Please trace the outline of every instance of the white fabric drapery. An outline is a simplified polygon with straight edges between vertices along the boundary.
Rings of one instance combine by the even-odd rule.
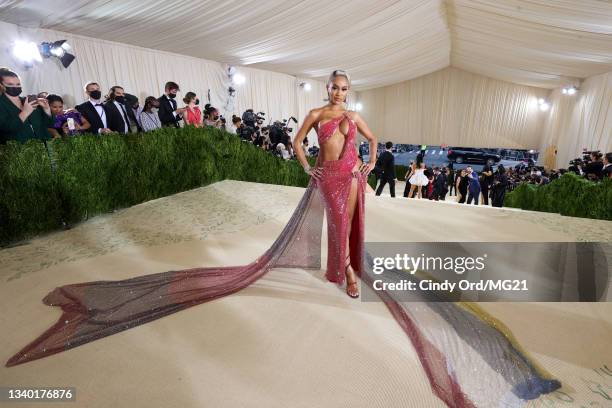
[[[200,0],[59,0],[44,3],[39,0],[22,0],[9,4],[0,10],[0,20],[30,27],[51,29],[213,60],[225,63],[285,73],[325,81],[333,69],[344,69],[353,74],[356,89],[387,85],[426,74],[449,65],[450,41],[443,0],[353,0],[349,2],[331,2],[327,0],[226,0],[221,2]]]
[[[12,68],[20,75],[25,94],[47,91],[62,96],[67,107],[72,107],[86,99],[82,86],[89,81],[98,82],[104,95],[113,85],[120,85],[128,92],[138,96],[142,104],[147,96],[161,96],[165,82],[172,80],[179,83],[181,90],[178,97],[179,106],[182,106],[182,95],[191,90],[198,95],[202,107],[207,103],[209,90],[211,104],[219,109],[225,116],[229,127],[233,113],[239,116],[248,108],[265,112],[267,121],[287,119],[292,115],[301,123],[309,110],[324,104],[323,100],[326,96],[325,84],[311,79],[301,79],[285,74],[246,67],[242,67],[237,71],[247,79],[243,85],[232,84],[227,74],[227,65],[212,61],[60,32],[41,29],[29,29],[0,21],[0,37],[13,41],[18,39],[37,42],[65,39],[70,43],[77,58],[67,69],[61,68],[54,59],[45,60],[29,69],[21,68],[7,50],[0,51],[0,65]],[[232,104],[228,107],[228,89],[230,85],[237,90]],[[300,88],[299,84],[306,81],[313,87],[309,92]],[[310,144],[317,143],[311,131]],[[298,127],[292,124],[294,136]]]
[[[484,147],[540,148],[541,129],[545,113],[537,108],[537,99],[547,97],[549,90],[517,85],[474,74],[455,68],[448,68],[432,74],[391,86],[360,92],[358,97],[363,106],[362,114],[380,141],[390,140],[397,143]]]
[[[545,124],[541,146],[542,153],[551,150],[549,160],[544,162],[548,167],[567,168],[569,161],[582,156],[582,152],[585,148],[590,151],[599,150],[603,153],[612,151],[612,71],[605,74],[594,76],[585,80],[576,94],[572,95],[563,94],[560,89],[553,90],[550,97],[552,105],[551,112]],[[557,154],[553,155],[556,149]]]
[[[588,0],[448,0],[447,4],[448,20],[452,38],[451,65],[475,73],[516,83],[547,88],[553,88],[573,83],[577,79],[612,71],[612,3],[608,1]]]
[[[593,0],[353,0],[349,2],[322,0],[226,0],[221,2],[209,0],[71,0],[22,0],[5,2],[0,7],[0,20],[28,27],[51,29],[227,63],[284,73],[324,81],[331,70],[341,68],[353,73],[355,90],[364,90],[401,82],[435,72],[449,65],[494,78],[521,84],[552,89],[573,81],[612,71],[612,1]]]

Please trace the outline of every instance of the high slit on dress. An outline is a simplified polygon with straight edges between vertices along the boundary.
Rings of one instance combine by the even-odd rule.
[[[327,256],[327,268],[326,277],[330,281],[342,284],[345,279],[345,267],[349,213],[348,207],[353,180],[357,179],[357,194],[350,232],[349,241],[349,252],[351,264],[357,275],[361,276],[363,260],[364,224],[364,199],[366,178],[359,172],[352,171],[359,160],[354,145],[356,134],[356,124],[345,111],[343,114],[326,122],[317,129],[319,146],[323,146],[334,134],[338,128],[341,121],[345,118],[349,121],[349,131],[345,136],[342,150],[338,159],[318,162],[322,169],[322,175],[317,183],[322,198],[325,204],[325,211],[327,222],[328,247]]]
[[[328,235],[327,280],[340,284],[345,280],[344,269],[348,221],[348,200],[352,181],[356,177],[358,186],[356,205],[349,241],[351,264],[365,286],[372,287],[372,256],[364,251],[364,195],[365,177],[352,171],[358,160],[355,145],[356,126],[346,112],[317,128],[320,145],[332,135],[343,118],[348,117],[349,127],[339,159],[317,163],[323,170],[319,181],[312,179],[285,228],[266,252],[247,265],[203,267],[144,275],[118,281],[99,281],[78,283],[57,287],[42,299],[46,305],[61,307],[63,314],[57,322],[7,361],[6,366],[13,366],[52,355],[180,311],[187,308],[231,294],[252,284],[272,268],[286,267],[320,271],[321,267],[321,239],[324,214],[327,214]],[[401,302],[392,291],[378,290],[377,294],[411,341],[434,393],[449,407],[458,408],[485,407],[522,407],[526,401],[557,389],[562,385],[529,357],[505,326],[474,304],[436,301],[428,297],[418,302]],[[405,378],[408,387],[410,378]]]

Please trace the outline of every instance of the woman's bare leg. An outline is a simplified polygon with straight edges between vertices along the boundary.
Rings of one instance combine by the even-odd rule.
[[[409,198],[413,198],[414,190],[415,192],[416,185],[413,185],[413,183],[410,187],[409,195],[408,196]]]
[[[352,177],[347,207],[348,213],[348,222],[347,233],[345,258],[349,258],[349,260],[345,260],[345,265],[348,265],[345,270],[347,282],[347,293],[351,296],[357,296],[359,292],[358,289],[357,281],[355,272],[350,264],[350,237],[353,218],[356,209],[358,189],[358,178]]]

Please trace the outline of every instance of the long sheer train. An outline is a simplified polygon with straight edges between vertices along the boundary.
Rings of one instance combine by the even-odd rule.
[[[290,267],[321,270],[321,239],[324,214],[327,214],[328,244],[327,279],[340,285],[344,282],[344,265],[348,219],[345,209],[352,178],[358,177],[358,198],[349,241],[351,264],[366,285],[371,284],[363,269],[371,267],[371,259],[364,252],[364,177],[351,172],[357,157],[353,144],[356,132],[355,124],[351,122],[340,159],[321,163],[323,175],[319,181],[311,180],[303,196],[285,228],[269,249],[252,263],[243,266],[198,268],[147,275],[119,281],[100,281],[72,284],[56,288],[43,299],[44,304],[62,307],[63,313],[59,321],[7,361],[8,367],[45,357],[148,322],[198,304],[231,294],[248,286],[274,267]],[[435,394],[450,407],[520,406],[526,401],[559,388],[560,384],[535,365],[520,348],[510,333],[500,322],[485,314],[474,305],[426,301],[410,303],[398,302],[389,292],[377,291],[393,316],[412,341]],[[319,129],[319,138],[335,131],[342,116],[322,125]]]

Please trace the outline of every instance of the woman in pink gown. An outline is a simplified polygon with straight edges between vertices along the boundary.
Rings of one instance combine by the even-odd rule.
[[[267,251],[248,265],[218,267],[204,267],[139,276],[119,281],[101,281],[78,283],[55,288],[42,300],[47,305],[61,307],[63,314],[57,322],[7,361],[6,366],[13,366],[52,355],[180,311],[187,308],[231,294],[252,284],[272,268],[296,268],[319,271],[321,267],[321,240],[324,214],[327,214],[328,248],[326,279],[339,284],[348,279],[347,293],[352,297],[358,294],[355,275],[359,276],[367,287],[372,287],[372,256],[364,251],[364,182],[373,165],[359,162],[354,144],[357,128],[370,140],[371,161],[375,160],[375,140],[362,119],[355,113],[345,111],[342,102],[350,86],[349,76],[342,71],[334,71],[328,83],[330,103],[322,108],[311,111],[299,132],[299,138],[316,125],[321,149],[315,168],[310,169],[302,156],[300,161],[312,176],[307,189],[285,228]],[[425,296],[418,302],[400,301],[392,291],[375,291],[411,341],[434,393],[449,407],[465,408],[480,407],[521,407],[526,401],[557,390],[562,385],[531,359],[501,322],[486,313],[475,304],[442,301]],[[385,271],[403,278],[411,277],[402,271]]]
[[[375,166],[377,141],[365,122],[356,112],[349,112],[344,108],[350,86],[347,72],[337,70],[332,73],[327,84],[329,103],[323,107],[311,110],[304,121],[293,142],[297,157],[307,173],[315,179],[325,204],[328,238],[327,267],[326,278],[341,285],[346,278],[348,295],[354,298],[359,297],[355,268],[361,273],[363,260],[364,220],[364,195],[368,175]],[[312,127],[316,128],[320,149],[316,167],[312,170],[299,146]],[[361,163],[356,152],[355,142],[357,129],[368,140],[370,149],[370,163]]]

